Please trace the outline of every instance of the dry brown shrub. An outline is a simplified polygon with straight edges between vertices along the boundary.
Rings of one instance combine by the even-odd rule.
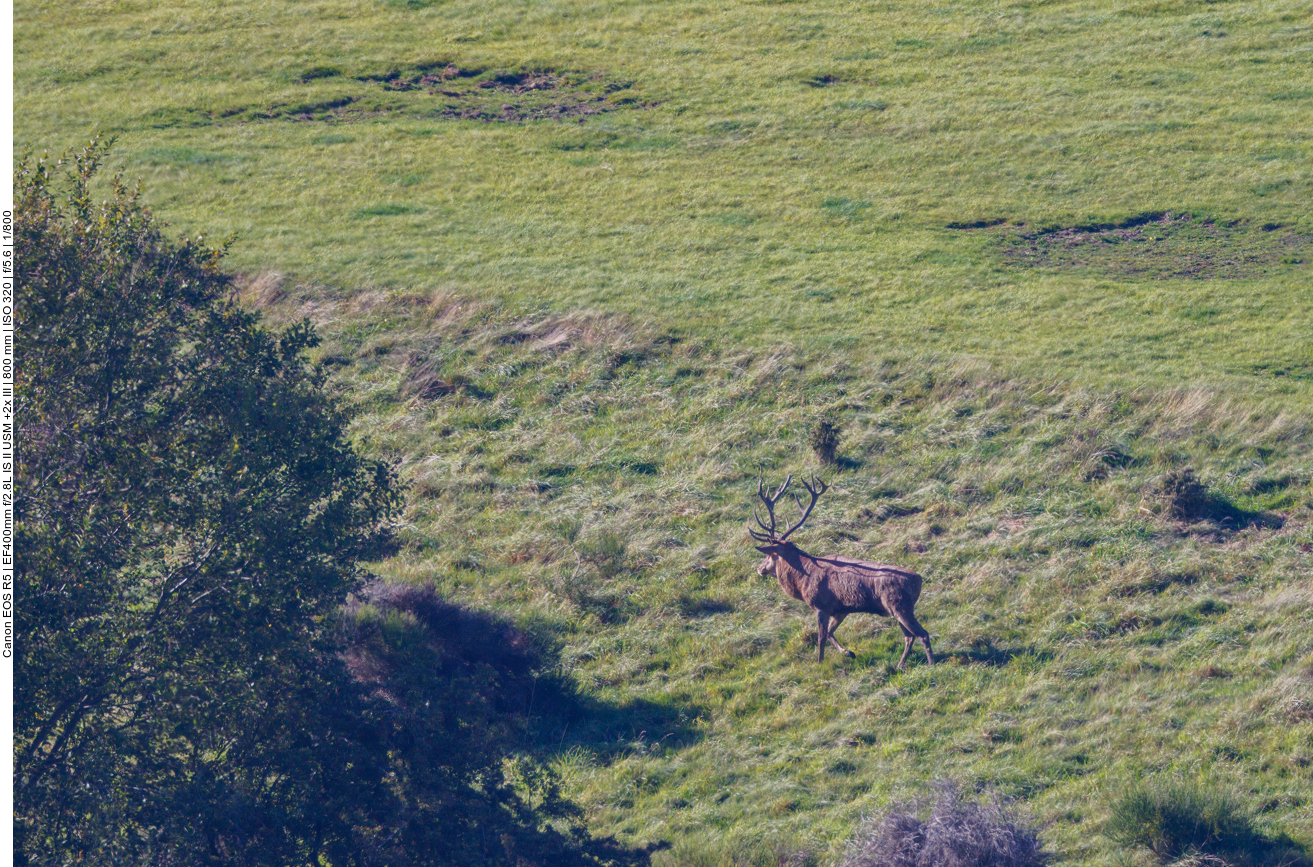
[[[841,867],[974,867],[986,864],[1002,867],[1039,867],[1050,862],[1052,856],[1044,850],[1035,831],[1017,821],[1010,808],[999,799],[984,803],[964,799],[957,786],[941,781],[934,802],[918,801],[906,806],[896,806],[880,819],[868,823],[850,846]]]

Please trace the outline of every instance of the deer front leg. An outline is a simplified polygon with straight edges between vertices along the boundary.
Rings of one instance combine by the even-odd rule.
[[[826,643],[829,636],[828,626],[830,618],[826,612],[822,611],[817,611],[818,625],[818,662],[823,662]]]
[[[850,658],[855,658],[855,654],[842,646],[833,635],[840,624],[845,620],[846,614],[839,614],[834,616],[829,624],[828,630],[829,634],[829,641],[841,652]]]
[[[905,648],[903,653],[896,668],[900,671],[904,669],[904,665],[915,640],[914,636],[910,635],[905,635]]]

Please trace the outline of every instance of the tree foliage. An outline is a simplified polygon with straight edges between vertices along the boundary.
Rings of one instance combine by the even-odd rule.
[[[16,176],[18,462],[14,778],[16,847],[31,863],[346,864],[515,863],[550,829],[502,771],[505,743],[484,739],[475,759],[408,776],[399,763],[416,760],[393,704],[345,666],[340,607],[364,577],[360,563],[386,555],[400,489],[388,467],[361,455],[347,438],[348,413],[326,390],[325,374],[304,357],[318,339],[309,323],[271,332],[233,301],[229,279],[219,268],[225,247],[209,248],[203,238],[168,241],[138,192],[114,177],[100,202],[92,194],[108,146],[96,141],[62,160],[23,160]],[[445,858],[417,823],[426,813],[477,814],[494,794],[504,809],[489,814],[485,844],[448,847],[459,858]],[[563,847],[580,864],[631,857],[577,832]]]

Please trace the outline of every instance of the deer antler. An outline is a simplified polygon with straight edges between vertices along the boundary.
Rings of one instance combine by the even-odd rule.
[[[783,541],[805,523],[820,496],[828,489],[828,485],[813,475],[811,486],[804,480],[803,485],[810,496],[810,501],[799,520],[780,536],[778,540]],[[795,496],[795,502],[802,508],[800,499]]]
[[[754,509],[754,518],[765,533],[749,530],[750,535],[756,540],[769,543],[784,542],[790,535],[803,526],[819,498],[828,488],[827,484],[814,476],[810,485],[804,480],[803,485],[810,495],[810,501],[804,510],[800,499],[795,494],[794,499],[802,513],[801,518],[780,535],[775,532],[776,518],[774,512],[775,505],[788,488],[792,480],[791,474],[770,498],[765,494],[763,481],[759,479],[758,495],[767,508],[770,525],[764,524]]]
[[[758,497],[765,503],[770,521],[769,526],[762,521],[754,508],[754,517],[757,523],[766,533],[760,533],[750,529],[749,533],[756,540],[769,543],[778,541],[778,537],[775,532],[775,526],[776,520],[774,512],[774,505],[787,489],[792,481],[792,475],[789,475],[784,482],[775,492],[773,496],[767,497],[764,490],[764,482],[759,476]]]

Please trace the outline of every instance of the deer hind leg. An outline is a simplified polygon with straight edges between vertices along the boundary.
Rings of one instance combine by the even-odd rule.
[[[898,670],[902,670],[908,655],[915,640],[919,639],[924,647],[929,665],[934,663],[929,634],[916,619],[910,611],[904,614],[896,612],[895,615],[904,634],[905,642],[904,652],[897,666]]]
[[[841,645],[834,636],[834,633],[847,616],[846,614],[839,614],[832,617],[828,627],[829,641],[841,652],[850,658],[855,658],[855,654]]]

